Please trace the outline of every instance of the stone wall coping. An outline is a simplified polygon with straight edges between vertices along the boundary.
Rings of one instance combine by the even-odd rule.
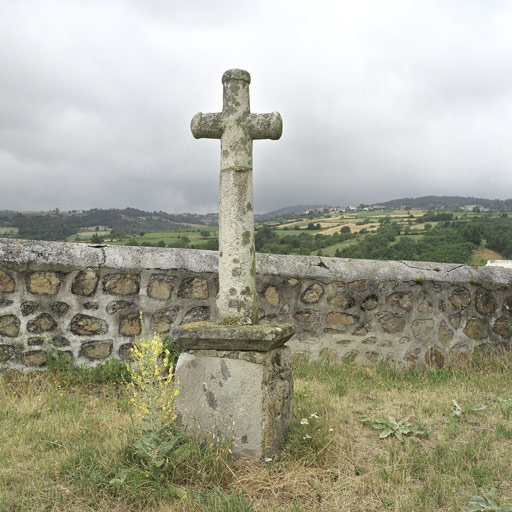
[[[0,239],[0,266],[20,271],[27,270],[61,269],[62,271],[91,267],[132,271],[146,269],[171,270],[183,270],[195,273],[218,273],[218,253],[214,251],[166,248],[137,247],[7,239]],[[512,285],[512,269],[503,267],[404,261],[383,261],[290,255],[257,254],[257,273],[272,276],[310,278],[328,282],[334,280],[350,282],[364,279],[382,281],[391,280],[412,281],[420,279],[443,282],[462,283],[466,282],[489,283],[496,285]]]

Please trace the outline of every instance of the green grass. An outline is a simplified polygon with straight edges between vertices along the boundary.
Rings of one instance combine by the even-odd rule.
[[[64,366],[51,367],[50,372],[25,375],[4,372],[0,378],[0,511],[143,511],[312,511],[462,511],[473,495],[483,495],[493,487],[502,502],[512,499],[512,418],[504,401],[512,399],[512,357],[506,355],[491,360],[480,355],[461,367],[432,370],[400,369],[382,363],[374,368],[361,368],[352,363],[340,366],[298,361],[295,365],[294,417],[283,449],[269,462],[231,461],[223,449],[212,444],[189,443],[185,466],[176,465],[160,479],[150,478],[140,462],[134,459],[128,443],[133,426],[131,405],[122,368],[115,363],[83,372]],[[404,436],[403,441],[391,436],[381,440],[378,432],[360,420],[392,416],[426,428],[427,437]],[[460,405],[462,415],[455,417],[451,412],[452,399]]]

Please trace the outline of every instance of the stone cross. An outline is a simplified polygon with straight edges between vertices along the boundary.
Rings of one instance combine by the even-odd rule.
[[[254,241],[254,218],[252,174],[252,141],[256,139],[279,139],[282,133],[282,120],[279,113],[257,114],[251,113],[249,95],[250,74],[246,71],[238,69],[232,69],[225,72],[222,78],[223,88],[223,109],[221,113],[196,114],[191,123],[191,130],[194,138],[213,138],[221,140],[220,204],[219,209],[219,293],[217,297],[217,320],[224,323],[257,324],[259,319],[259,301],[256,286],[256,263]]]

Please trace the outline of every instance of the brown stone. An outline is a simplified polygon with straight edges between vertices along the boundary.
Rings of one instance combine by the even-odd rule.
[[[331,312],[327,314],[326,319],[327,323],[337,325],[352,325],[356,323],[359,317],[350,314],[337,312]]]
[[[295,287],[299,282],[300,281],[294,278],[289,278],[291,279],[287,279],[289,280],[287,281],[290,286]]]
[[[47,313],[41,314],[33,320],[32,320],[27,323],[27,331],[31,333],[38,334],[54,330],[57,325],[55,321],[52,316]]]
[[[108,340],[102,341],[94,341],[83,343],[81,347],[79,355],[88,359],[93,360],[101,360],[105,359],[111,355],[113,347],[112,341]]]
[[[372,345],[376,343],[377,342],[377,338],[375,336],[371,336],[369,337],[364,339],[361,343],[367,345]]]
[[[393,307],[397,307],[403,309],[407,311],[412,311],[412,296],[411,292],[394,292],[386,298],[386,303]]]
[[[266,288],[264,295],[265,300],[270,304],[276,306],[274,305],[278,305],[280,301],[279,294],[277,290],[274,286],[271,285]]]
[[[376,309],[379,305],[379,301],[377,296],[375,295],[371,295],[367,297],[366,297],[361,306],[362,311],[363,310],[367,310],[367,311]]]
[[[438,332],[439,341],[445,344],[449,343],[452,339],[454,335],[454,334],[448,327],[444,321],[442,321],[439,327]]]
[[[15,349],[13,345],[0,344],[0,363],[4,363],[8,361],[13,357],[15,353]]]
[[[381,326],[383,330],[389,333],[394,333],[403,331],[406,321],[404,317],[389,313],[383,316],[379,321]]]
[[[32,301],[26,301],[21,304],[21,312],[23,316],[26,316],[32,314],[38,310],[40,305],[36,302]]]
[[[418,319],[412,322],[411,328],[411,332],[415,338],[423,341],[427,341],[433,339],[434,335],[434,319]]]
[[[47,365],[47,357],[48,357],[46,352],[41,350],[31,350],[33,351],[28,351],[23,354],[23,362],[26,366],[37,367],[41,367]]]
[[[79,272],[73,281],[71,289],[72,293],[76,295],[85,296],[90,296],[94,294],[97,288],[99,280],[99,274],[94,268],[88,268]]]
[[[477,318],[471,318],[467,323],[464,329],[464,333],[472,339],[479,340],[483,339],[488,337],[488,333],[489,327],[487,322],[481,319]]]
[[[340,288],[345,286],[345,283],[341,281],[334,281],[330,284],[335,288]]]
[[[5,272],[1,270],[0,271],[0,292],[7,293],[13,293],[15,289],[15,284],[14,280],[10,275]]]
[[[107,323],[103,320],[99,318],[81,314],[76,314],[73,318],[71,322],[71,331],[78,335],[90,335],[103,334],[108,331],[108,327]]]
[[[445,360],[444,356],[439,349],[432,347],[426,351],[424,359],[428,367],[443,368]]]
[[[398,285],[398,283],[393,281],[383,281],[378,284],[378,290],[381,291],[389,291],[397,287]]]
[[[208,284],[205,278],[199,277],[193,278],[187,278],[183,280],[181,284],[178,292],[178,296],[182,298],[192,298],[202,300],[208,298],[209,294],[208,288]]]
[[[121,318],[119,326],[119,333],[124,336],[136,336],[140,334],[142,329],[141,321],[139,313],[132,313]]]
[[[32,272],[29,276],[27,285],[28,291],[35,294],[42,295],[57,295],[63,280],[63,276],[61,273],[50,271],[38,271],[36,272]]]
[[[58,316],[62,316],[66,314],[70,308],[70,307],[67,303],[61,302],[56,302],[51,305],[51,307],[52,311]]]
[[[106,312],[111,315],[116,313],[134,304],[133,302],[122,300],[118,300],[120,301],[114,301],[107,304],[106,308]]]
[[[300,333],[300,337],[304,339],[312,339],[317,337],[315,336],[317,336],[315,331],[305,330]]]
[[[461,322],[461,314],[459,313],[452,315],[449,317],[449,321],[453,328],[457,329],[460,326]]]
[[[475,301],[475,305],[476,309],[480,314],[484,315],[488,315],[493,313],[496,309],[496,302],[491,294],[490,294],[484,290],[480,289],[476,291]]]
[[[170,299],[172,292],[173,286],[172,281],[172,277],[164,274],[156,274],[151,276],[147,289],[147,295],[153,299],[162,300],[166,300]]]
[[[139,293],[139,275],[133,274],[118,273],[105,276],[103,287],[105,293],[113,295],[134,295]]]
[[[120,359],[122,359],[126,361],[132,361],[133,359],[132,350],[133,344],[131,343],[127,343],[122,345],[119,347],[119,355]]]
[[[319,283],[314,283],[305,290],[301,298],[302,302],[309,304],[318,303],[324,293],[323,287]]]
[[[209,319],[210,311],[209,306],[200,306],[193,308],[186,313],[181,323],[182,324],[199,321],[205,321]]]
[[[507,318],[502,317],[497,319],[493,327],[493,332],[504,338],[509,338],[512,334],[512,321]]]
[[[14,315],[11,314],[9,315],[0,316],[0,334],[9,337],[14,337],[18,336],[20,329],[20,320]]]
[[[354,306],[355,301],[352,297],[345,295],[337,295],[333,296],[328,299],[329,304],[336,307],[340,307],[344,309],[348,309]]]
[[[172,307],[159,310],[154,313],[152,319],[152,331],[162,334],[169,332],[176,318],[179,311],[179,307]]]
[[[422,313],[431,311],[433,309],[430,301],[425,300],[421,302],[420,302],[417,309],[418,309],[418,312],[422,312]]]
[[[295,313],[294,318],[300,323],[311,323],[316,321],[317,319],[318,313],[310,310],[300,310]]]
[[[470,293],[467,289],[463,288],[457,288],[454,292],[449,298],[452,305],[457,309],[463,310],[468,308],[471,302],[471,297]]]
[[[368,329],[366,325],[358,325],[354,330],[352,334],[356,336],[365,336],[369,331],[369,327]]]
[[[358,281],[354,281],[347,284],[347,288],[350,290],[358,292],[364,292],[368,290],[369,286],[369,284],[367,280],[356,280]]]

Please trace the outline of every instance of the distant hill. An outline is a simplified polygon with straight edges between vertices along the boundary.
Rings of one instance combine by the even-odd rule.
[[[255,220],[261,221],[262,220],[268,220],[279,216],[292,214],[296,214],[304,212],[307,210],[311,209],[327,207],[327,205],[293,205],[262,214],[255,214]]]
[[[408,206],[412,208],[431,209],[450,209],[459,208],[466,205],[479,205],[494,210],[503,211],[512,209],[512,199],[501,200],[497,199],[488,199],[471,197],[455,196],[424,196],[416,198],[402,198],[380,203],[382,205],[391,208],[398,208]]]

